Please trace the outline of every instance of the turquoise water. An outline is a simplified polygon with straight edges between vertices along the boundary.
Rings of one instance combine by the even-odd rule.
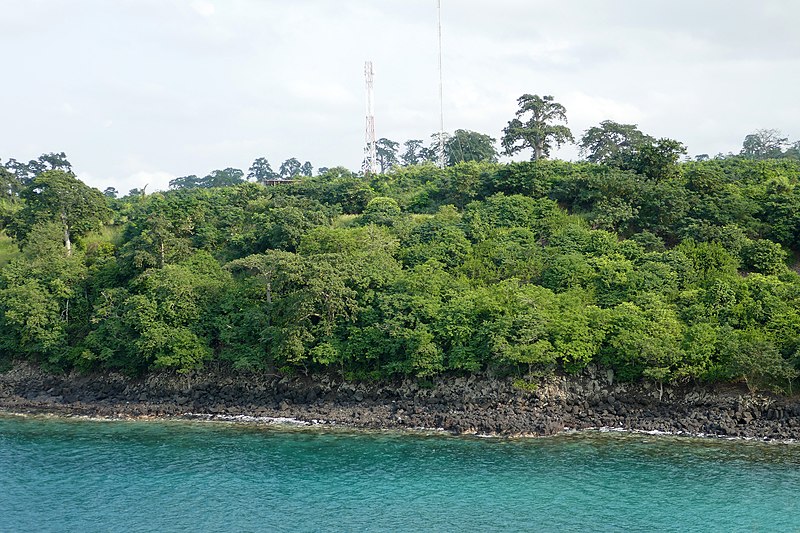
[[[69,531],[725,531],[800,531],[800,445],[753,443],[623,434],[580,434],[541,439],[504,440],[425,435],[284,429],[224,423],[194,422],[95,421],[85,420],[0,416],[0,532]]]

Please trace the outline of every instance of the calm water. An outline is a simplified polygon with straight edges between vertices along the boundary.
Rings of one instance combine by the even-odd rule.
[[[0,531],[435,531],[800,531],[800,445],[768,444],[615,434],[582,434],[543,439],[509,440],[399,434],[280,429],[227,423],[95,421],[0,416]]]

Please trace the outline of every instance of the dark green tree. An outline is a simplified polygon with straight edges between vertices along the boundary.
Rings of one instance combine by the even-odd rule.
[[[420,164],[424,162],[425,160],[422,154],[424,149],[422,140],[416,139],[408,140],[404,143],[404,151],[400,158],[401,163],[407,166]]]
[[[247,178],[249,180],[264,184],[267,180],[273,180],[279,176],[273,171],[273,170],[270,164],[266,158],[261,157],[254,160],[248,171]]]
[[[632,170],[655,181],[664,181],[680,175],[680,168],[678,164],[680,156],[686,154],[686,147],[678,141],[671,139],[663,138],[653,142],[646,142],[636,146],[630,151],[623,154],[620,166],[626,170]]]
[[[383,174],[399,164],[398,155],[398,151],[399,143],[390,140],[386,138],[382,138],[376,141],[376,156],[380,169],[380,173]]]
[[[200,187],[202,186],[202,180],[195,175],[189,175],[187,176],[177,177],[169,182],[170,189],[188,189]],[[129,195],[133,196],[133,189]],[[135,189],[137,191],[139,190]]]
[[[633,150],[636,146],[647,143],[653,143],[655,139],[641,132],[635,124],[622,124],[609,120],[601,121],[600,126],[595,126],[586,130],[581,138],[579,145],[581,152],[588,161],[595,163],[609,163],[619,165],[623,156]]]
[[[15,201],[19,193],[21,185],[13,173],[0,165],[0,201],[12,202]]]
[[[783,149],[789,145],[788,138],[782,136],[781,132],[776,129],[760,129],[755,132],[750,134],[745,137],[740,155],[750,159],[761,159],[780,158],[783,154]]]
[[[25,201],[25,205],[15,216],[8,228],[9,232],[21,243],[25,241],[30,231],[37,223],[48,222],[55,222],[60,225],[67,256],[71,255],[73,239],[99,227],[110,215],[105,196],[98,190],[87,186],[73,175],[61,170],[49,170],[38,175],[27,188],[22,191],[21,196]]]
[[[476,161],[477,162],[497,162],[497,152],[495,148],[495,139],[487,135],[468,130],[458,129],[453,135],[447,139],[445,146],[445,158],[447,166],[452,166],[460,162]]]
[[[302,165],[298,159],[294,158],[290,158],[282,163],[279,169],[279,175],[281,179],[290,179],[294,178],[300,174],[301,172]]]
[[[386,197],[374,197],[367,205],[364,210],[361,220],[362,223],[367,224],[371,223],[381,225],[391,226],[400,218],[401,214],[400,208],[394,199]]]
[[[48,170],[61,170],[68,173],[72,173],[72,167],[64,152],[57,153],[53,152],[43,154],[36,159],[25,163],[20,162],[12,158],[6,162],[5,168],[15,175],[16,179],[24,185],[28,185],[36,176]]]
[[[206,188],[215,187],[224,187],[237,185],[244,182],[244,174],[242,170],[234,168],[227,168],[223,170],[215,170],[201,180],[201,186]]]
[[[518,99],[519,109],[516,113],[516,117],[510,121],[504,130],[501,141],[505,154],[511,156],[525,149],[533,149],[531,160],[537,160],[549,157],[551,149],[555,146],[559,147],[567,142],[573,142],[573,135],[567,126],[556,124],[558,122],[567,122],[566,113],[564,106],[554,101],[553,96],[544,96],[525,94]]]
[[[796,141],[785,151],[783,157],[788,158],[786,159],[800,160],[800,141]]]

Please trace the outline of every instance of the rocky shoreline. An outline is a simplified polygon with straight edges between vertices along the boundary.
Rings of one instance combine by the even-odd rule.
[[[222,418],[243,417],[284,419],[368,429],[440,429],[451,433],[508,436],[550,436],[564,431],[606,427],[634,431],[655,431],[676,434],[780,440],[800,440],[800,401],[766,394],[750,394],[745,388],[732,386],[705,387],[697,386],[659,388],[651,383],[616,383],[612,372],[590,369],[579,376],[554,376],[532,383],[474,375],[469,377],[443,377],[430,384],[407,380],[381,384],[350,382],[332,376],[294,377],[265,374],[240,374],[206,373],[190,376],[155,374],[139,380],[112,373],[52,375],[29,365],[18,365],[0,375],[0,411],[12,413],[51,413],[56,415],[125,418],[167,417],[186,418]]]

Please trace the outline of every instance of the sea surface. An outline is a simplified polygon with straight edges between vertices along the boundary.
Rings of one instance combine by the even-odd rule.
[[[188,531],[671,531],[800,531],[800,444],[747,442],[635,434],[593,432],[534,439],[456,437],[440,434],[367,432],[216,422],[154,421],[110,421],[0,415],[0,532]]]

